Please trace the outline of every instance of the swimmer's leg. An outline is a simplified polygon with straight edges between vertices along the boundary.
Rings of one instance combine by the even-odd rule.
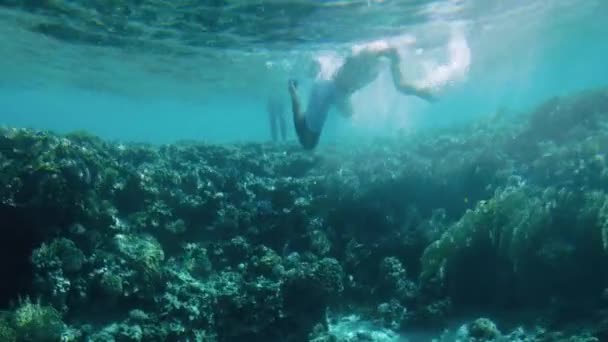
[[[269,118],[269,122],[271,133],[271,137],[273,142],[276,142],[277,140],[277,135],[276,118],[276,114],[272,112],[269,112],[268,116]]]
[[[291,99],[292,106],[293,118],[295,128],[300,144],[306,149],[311,149],[315,148],[318,143],[319,138],[319,134],[311,131],[306,124],[306,118],[305,113],[302,112],[301,107],[300,101],[297,92],[297,87],[295,81],[291,80],[290,79],[288,88]]]
[[[403,80],[403,76],[400,69],[401,59],[396,47],[388,44],[376,44],[360,52],[358,56],[372,56],[377,58],[384,57],[388,58],[390,61],[390,67],[391,75],[395,89],[405,95],[413,95],[431,102],[433,102],[437,100],[432,94],[430,90],[410,84]]]
[[[282,112],[277,116],[279,128],[282,140],[285,141],[286,141],[287,132],[286,127],[285,113]]]

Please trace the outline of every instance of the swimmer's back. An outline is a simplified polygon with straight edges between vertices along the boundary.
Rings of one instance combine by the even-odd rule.
[[[364,52],[347,58],[342,66],[334,78],[336,86],[347,95],[349,95],[372,82],[378,75],[380,71],[381,63],[380,59],[374,54]]]

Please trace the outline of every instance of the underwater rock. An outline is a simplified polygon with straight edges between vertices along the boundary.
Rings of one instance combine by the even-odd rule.
[[[377,313],[379,320],[383,326],[386,326],[393,330],[398,331],[406,320],[408,319],[408,315],[409,313],[405,307],[401,305],[399,301],[394,299],[389,302],[379,304],[377,308]]]
[[[571,96],[555,97],[547,101],[531,113],[529,119],[528,130],[523,133],[526,134],[534,135],[536,139],[552,139],[564,142],[573,138],[581,138],[575,134],[584,133],[576,128],[582,126],[593,130],[597,129],[600,124],[601,120],[605,120],[608,115],[608,93],[604,90],[589,90]]]
[[[490,320],[486,318],[480,318],[460,328],[458,332],[458,340],[461,341],[479,342],[484,341],[495,341],[501,337],[501,333],[496,326],[496,324]]]
[[[70,273],[78,272],[81,270],[84,263],[86,261],[85,256],[82,251],[78,248],[74,242],[65,238],[59,238],[51,241],[49,244],[43,243],[41,247],[34,251],[32,258],[32,262],[39,268],[46,268],[48,273],[48,268],[59,267],[65,272]]]
[[[114,271],[113,275],[120,275],[121,280],[114,280],[109,283],[101,283],[104,284],[110,284],[118,282],[125,284],[130,284],[129,289],[123,289],[123,294],[128,295],[148,297],[158,288],[163,288],[162,278],[163,274],[162,269],[162,265],[164,261],[165,255],[161,245],[152,235],[129,235],[117,234],[112,240],[112,247],[116,251],[118,259],[115,261],[120,271],[118,272]]]
[[[11,327],[9,320],[11,318],[7,317],[2,317],[0,320],[0,339],[1,341],[12,342],[16,342],[17,340],[17,333],[13,327]]]
[[[12,319],[14,328],[19,341],[37,341],[48,342],[60,340],[65,329],[60,313],[56,311],[53,307],[43,305],[26,300],[14,311]]]

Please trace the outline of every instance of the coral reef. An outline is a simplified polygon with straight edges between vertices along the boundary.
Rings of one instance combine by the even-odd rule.
[[[182,143],[161,146],[111,143],[81,132],[64,135],[16,128],[0,128],[0,213],[4,229],[0,247],[1,297],[0,339],[4,341],[425,341],[600,341],[608,337],[608,271],[603,267],[608,259],[608,167],[604,154],[608,149],[608,91],[599,89],[547,101],[527,115],[489,117],[468,126],[355,145],[326,148],[310,154],[297,147],[259,144],[217,145]]]

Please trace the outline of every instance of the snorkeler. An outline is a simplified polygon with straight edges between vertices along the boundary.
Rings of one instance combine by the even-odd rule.
[[[337,71],[330,77],[324,78],[317,76],[314,82],[310,93],[308,106],[303,113],[297,91],[298,86],[296,80],[290,80],[288,86],[292,106],[294,125],[301,145],[306,149],[313,149],[317,146],[321,132],[331,106],[334,105],[341,114],[346,117],[351,117],[353,112],[350,98],[353,93],[374,81],[380,73],[381,63],[381,57],[387,57],[390,62],[390,69],[394,87],[403,94],[416,96],[429,101],[435,100],[428,89],[420,88],[404,82],[399,66],[401,61],[397,49],[384,41],[379,41],[354,49]]]
[[[269,120],[272,141],[276,142],[278,139],[277,125],[280,132],[280,137],[284,142],[286,139],[286,120],[285,107],[284,103],[278,94],[273,94],[268,97],[266,108]]]

